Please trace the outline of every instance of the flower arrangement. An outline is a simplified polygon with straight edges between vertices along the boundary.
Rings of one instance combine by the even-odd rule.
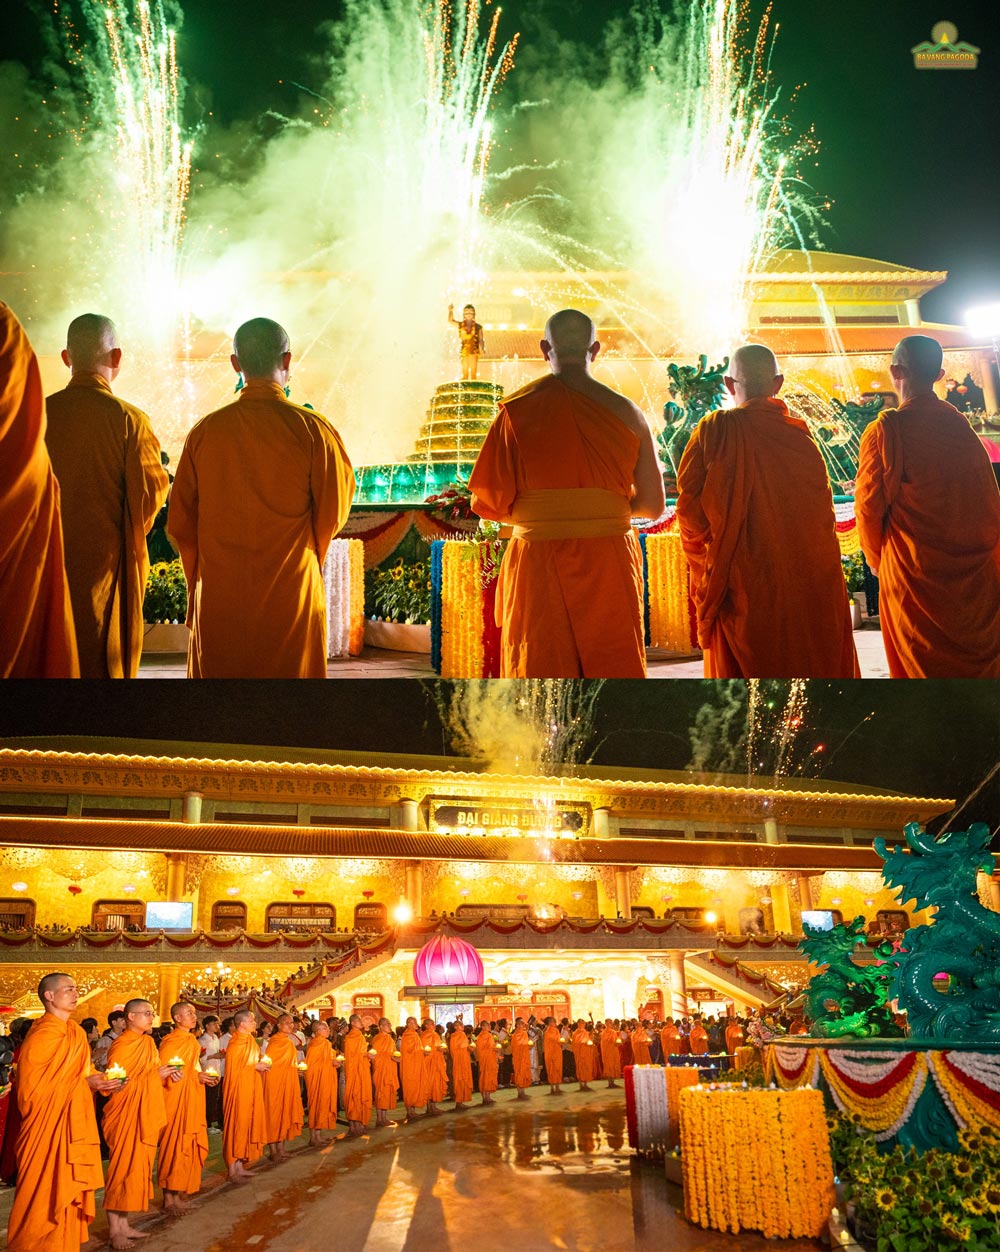
[[[151,624],[163,622],[174,623],[184,623],[187,613],[187,587],[181,561],[177,559],[169,562],[159,562],[151,566],[147,579],[143,603],[143,620]]]
[[[466,481],[459,479],[448,486],[445,490],[425,498],[425,504],[436,506],[431,510],[432,516],[436,516],[447,522],[453,523],[467,521],[475,517],[471,507],[471,492]]]
[[[841,559],[847,590],[851,594],[863,591],[865,586],[864,560],[860,549],[850,554],[842,552]]]
[[[429,623],[431,611],[431,580],[428,560],[407,563],[401,557],[393,566],[369,570],[366,574],[366,607],[371,610],[367,615],[389,621],[405,623]]]
[[[694,645],[689,604],[689,566],[681,544],[679,528],[675,527],[660,534],[648,535],[645,542],[648,572],[647,593],[649,608],[649,629],[651,646],[664,648],[675,653],[690,653]]]
[[[776,1039],[786,1033],[782,1027],[775,1022],[773,1018],[756,1015],[751,1019],[746,1028],[745,1036],[748,1043],[759,1050],[761,1050]]]
[[[877,1252],[936,1252],[953,1245],[980,1252],[1000,1247],[1000,1139],[990,1126],[958,1131],[960,1153],[932,1149],[922,1154],[898,1146],[889,1154],[880,1153],[873,1134],[861,1125],[859,1114],[848,1116],[828,1115],[828,1128],[835,1169],[845,1184],[845,1197],[852,1203],[859,1235],[871,1239]]]

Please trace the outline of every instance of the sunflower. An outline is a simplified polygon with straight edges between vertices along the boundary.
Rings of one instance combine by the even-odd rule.
[[[963,1208],[969,1213],[975,1216],[982,1216],[987,1212],[987,1207],[983,1199],[978,1196],[971,1196],[963,1198],[961,1202]]]
[[[971,1161],[964,1157],[959,1157],[954,1162],[953,1167],[953,1171],[956,1176],[960,1178],[964,1178],[968,1177],[973,1173],[974,1167]]]
[[[982,1147],[982,1137],[973,1131],[966,1129],[958,1132],[958,1138],[961,1145],[967,1152],[974,1153],[980,1152]]]
[[[1000,1213],[1000,1188],[994,1186],[992,1187],[987,1187],[981,1194],[982,1199],[989,1212],[995,1214]]]
[[[887,1212],[892,1210],[896,1206],[897,1200],[896,1194],[887,1188],[882,1188],[875,1192],[875,1200],[878,1207]]]

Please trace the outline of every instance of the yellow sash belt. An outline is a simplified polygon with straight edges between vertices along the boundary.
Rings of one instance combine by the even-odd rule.
[[[595,488],[527,490],[516,497],[511,512],[512,538],[530,541],[625,536],[630,530],[630,501],[623,496],[607,490]]]

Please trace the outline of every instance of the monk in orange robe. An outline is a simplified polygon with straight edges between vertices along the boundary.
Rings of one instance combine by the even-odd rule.
[[[450,1035],[449,1048],[452,1061],[452,1084],[455,1103],[455,1111],[466,1111],[473,1092],[473,1086],[470,1045],[468,1037],[460,1021]]]
[[[513,534],[504,557],[497,586],[496,619],[502,634],[501,677],[581,677],[636,678],[645,676],[641,548],[629,522],[633,516],[658,518],[665,508],[662,476],[648,423],[635,404],[592,378],[590,367],[600,348],[592,320],[576,310],[563,310],[549,319],[541,346],[552,374],[525,387],[504,401],[484,443],[470,479],[473,510],[481,517],[513,525]]]
[[[574,1056],[576,1074],[580,1091],[590,1090],[589,1084],[595,1076],[596,1051],[591,1033],[587,1030],[585,1022],[580,1018],[572,1036],[572,1048]]]
[[[136,677],[144,638],[142,607],[149,565],[146,537],[167,494],[170,481],[161,463],[160,447],[145,413],[112,394],[111,384],[119,372],[122,353],[113,321],[95,314],[83,314],[70,324],[62,360],[73,371],[67,388],[47,398],[46,443],[60,488],[66,564],[82,677],[98,679]]]
[[[700,1018],[696,1018],[692,1024],[689,1039],[690,1054],[701,1055],[708,1053],[709,1038]]]
[[[424,1062],[425,1090],[427,1101],[427,1114],[435,1116],[441,1114],[436,1105],[446,1098],[448,1081],[446,1064],[444,1057],[445,1046],[432,1021],[428,1019],[424,1021],[420,1036],[425,1058]]]
[[[913,335],[897,343],[890,371],[901,402],[899,408],[880,413],[862,435],[854,503],[860,541],[870,567],[879,577],[879,619],[891,678],[1000,678],[1000,497],[987,452],[963,414],[934,394],[933,384],[943,377],[941,346],[929,336]]]
[[[517,1099],[528,1099],[527,1090],[532,1084],[531,1055],[533,1044],[522,1018],[517,1018],[515,1024],[515,1028],[510,1040],[514,1083],[518,1092]]]
[[[304,1116],[299,1077],[297,1044],[292,1035],[294,1024],[292,1016],[286,1013],[278,1018],[275,1031],[269,1039],[266,1056],[269,1064],[264,1084],[266,1126],[270,1157],[275,1161],[285,1161],[290,1157],[284,1146],[287,1141],[298,1138],[302,1131]]]
[[[830,485],[822,456],[804,421],[793,417],[777,395],[783,382],[773,352],[761,345],[746,345],[735,351],[725,384],[738,404],[704,417],[692,435],[679,466],[677,514],[683,548],[688,557],[706,678],[859,678]]]
[[[622,1076],[621,1050],[622,1040],[619,1030],[614,1026],[611,1019],[606,1019],[605,1026],[602,1032],[600,1043],[604,1076],[607,1078],[609,1088],[618,1086],[614,1080]]]
[[[0,678],[67,678],[80,676],[71,603],[65,569],[59,488],[45,444],[45,410],[38,364],[26,334],[12,311],[0,302],[0,607]]]
[[[651,1064],[650,1053],[650,1038],[645,1023],[641,1023],[631,1034],[631,1043],[633,1055],[633,1064],[646,1065]]]
[[[362,1031],[362,1020],[358,1014],[350,1016],[348,1032],[343,1042],[345,1084],[344,1101],[349,1124],[349,1137],[361,1137],[370,1120],[373,1100],[371,1064],[367,1041]]]
[[[50,973],[41,980],[37,993],[45,1011],[29,1031],[18,1052],[16,1091],[21,1124],[16,1143],[17,1179],[7,1230],[7,1252],[73,1252],[89,1239],[89,1224],[95,1217],[94,1192],[103,1186],[99,1136],[94,1110],[93,1092],[109,1094],[123,1085],[92,1070],[89,1044],[83,1030],[70,1019],[80,998],[75,981],[65,973]]]
[[[407,1114],[407,1122],[413,1122],[421,1116],[416,1111],[425,1105],[427,1100],[426,1083],[426,1067],[422,1041],[416,1018],[408,1017],[399,1040],[400,1060],[400,1071],[403,1099]]]
[[[161,1064],[178,1070],[181,1080],[165,1084],[164,1099],[167,1122],[159,1146],[158,1179],[164,1198],[164,1211],[182,1211],[189,1207],[186,1196],[200,1191],[203,1170],[208,1152],[205,1087],[214,1085],[219,1081],[218,1074],[203,1071],[200,1064],[200,1042],[192,1032],[198,1023],[195,1009],[187,1002],[177,1002],[170,1008],[174,1029],[160,1042],[159,1057]]]
[[[254,1032],[256,1021],[254,1013],[247,1008],[234,1014],[231,1034],[226,1053],[223,1093],[223,1158],[228,1170],[229,1181],[245,1184],[251,1178],[250,1169],[262,1156],[267,1131],[263,1082],[269,1066],[263,1061]]]
[[[180,552],[189,589],[189,676],[210,678],[322,678],[326,676],[326,604],[321,572],[329,544],[347,519],[355,487],[352,467],[337,433],[324,417],[285,398],[291,358],[287,333],[275,323],[261,317],[239,327],[234,342],[233,366],[247,381],[239,399],[199,421],[189,433],[177,469],[170,502],[167,530]]]
[[[660,1033],[661,1047],[664,1057],[681,1053],[681,1040],[680,1033],[677,1023],[671,1019],[667,1019]]]
[[[154,1011],[148,1000],[132,999],[125,1003],[126,1029],[109,1048],[106,1075],[115,1076],[116,1066],[125,1071],[125,1081],[120,1090],[111,1094],[105,1107],[102,1128],[109,1150],[109,1162],[105,1184],[104,1207],[108,1214],[111,1246],[116,1249],[131,1248],[135,1237],[144,1237],[129,1224],[129,1212],[145,1212],[153,1195],[153,1165],[160,1136],[166,1124],[164,1083],[179,1083],[182,1074],[169,1065],[162,1064],[151,1034]]]
[[[561,1094],[561,1084],[563,1072],[563,1062],[562,1041],[559,1029],[553,1017],[546,1017],[545,1022],[545,1030],[543,1036],[543,1050],[546,1074],[548,1080],[550,1084],[550,1095]]]
[[[497,1042],[489,1028],[489,1024],[483,1021],[475,1040],[476,1054],[478,1069],[478,1088],[484,1105],[493,1104],[492,1093],[498,1089],[499,1058],[499,1048]]]
[[[327,1142],[333,1136],[325,1137],[319,1132],[336,1130],[337,1121],[337,1095],[339,1062],[335,1063],[333,1051],[330,1042],[330,1029],[327,1020],[318,1020],[312,1023],[309,1042],[305,1054],[306,1071],[305,1075],[311,1143],[317,1145]]]
[[[743,1029],[738,1019],[734,1017],[730,1019],[726,1027],[725,1036],[726,1050],[729,1055],[735,1055],[737,1049],[744,1045],[744,1034]]]
[[[372,1041],[372,1050],[375,1054],[372,1065],[376,1119],[376,1127],[396,1126],[395,1122],[389,1119],[388,1113],[397,1106],[399,1091],[399,1075],[397,1063],[401,1056],[396,1047],[396,1042],[391,1023],[388,1018],[383,1017],[378,1024],[378,1031]]]

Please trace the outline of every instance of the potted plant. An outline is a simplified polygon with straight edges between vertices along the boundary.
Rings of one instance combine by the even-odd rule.
[[[401,651],[430,653],[431,582],[429,560],[407,562],[401,557],[393,566],[369,570],[366,575],[366,604],[365,645]]]
[[[147,653],[187,653],[189,632],[185,622],[187,611],[187,588],[181,561],[177,559],[169,562],[159,562],[151,566],[148,574],[143,604],[144,631],[143,651]]]
[[[859,629],[862,623],[862,612],[865,595],[864,591],[865,581],[863,554],[859,551],[850,555],[842,554],[842,565],[848,592],[852,600],[853,629]]]

